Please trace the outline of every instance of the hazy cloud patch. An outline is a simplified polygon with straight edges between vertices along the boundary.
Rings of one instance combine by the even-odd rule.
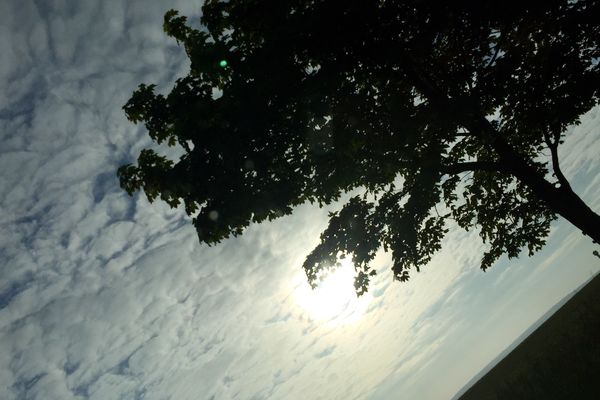
[[[117,0],[102,2],[0,2],[0,47],[5,56],[0,67],[0,340],[0,397],[4,399],[167,399],[338,398],[390,398],[390,393],[426,393],[426,384],[460,355],[466,360],[440,387],[437,399],[459,387],[495,354],[469,353],[469,345],[489,331],[498,350],[514,338],[498,331],[514,299],[533,302],[530,309],[514,316],[516,332],[554,300],[581,281],[594,267],[590,264],[566,278],[567,271],[552,281],[561,265],[551,250],[583,254],[591,248],[574,235],[553,239],[552,247],[525,269],[526,258],[508,266],[505,260],[484,275],[478,269],[481,246],[476,234],[453,231],[439,255],[407,284],[392,283],[388,254],[379,254],[373,264],[380,273],[374,280],[367,312],[356,322],[338,325],[319,322],[297,303],[295,292],[304,278],[300,266],[326,225],[326,211],[302,205],[293,216],[249,228],[247,234],[211,248],[199,245],[193,228],[184,213],[159,203],[150,205],[142,194],[129,198],[118,187],[115,169],[150,144],[143,129],[126,123],[121,107],[139,82],[155,83],[164,91],[188,68],[181,49],[161,32],[162,14],[169,8],[181,9],[184,14],[199,15],[198,2],[130,2]],[[586,199],[597,199],[598,189],[586,189],[587,181],[597,174],[597,108],[574,130],[563,151],[565,173],[580,180]],[[549,291],[531,294],[528,286],[543,279]]]

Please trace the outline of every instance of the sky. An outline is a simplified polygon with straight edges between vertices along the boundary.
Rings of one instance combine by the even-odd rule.
[[[477,235],[453,228],[431,264],[407,283],[392,282],[389,256],[381,252],[373,263],[379,272],[368,294],[358,300],[352,297],[350,265],[346,265],[321,289],[310,291],[300,265],[327,224],[327,212],[338,208],[299,207],[293,215],[268,224],[252,225],[244,235],[210,248],[200,244],[184,212],[159,203],[149,204],[143,195],[128,197],[118,186],[115,172],[120,164],[131,162],[150,141],[142,128],[127,122],[121,108],[139,83],[155,83],[160,91],[167,91],[177,76],[185,76],[188,66],[182,49],[162,33],[163,12],[173,7],[186,15],[199,16],[201,3],[192,1],[108,0],[104,1],[6,0],[0,2],[0,283],[0,399],[20,399],[448,399],[559,300],[600,270],[591,240],[561,220],[554,224],[546,248],[533,257],[499,262],[484,274],[478,267],[483,246]],[[560,152],[563,169],[575,189],[593,209],[600,212],[600,107],[587,112],[579,126],[570,128]]]

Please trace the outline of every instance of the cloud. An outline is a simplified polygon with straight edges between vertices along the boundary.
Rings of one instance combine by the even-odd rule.
[[[269,224],[254,226],[243,236],[211,248],[198,245],[194,231],[181,210],[171,210],[159,203],[149,205],[143,196],[127,197],[117,186],[115,169],[150,144],[143,130],[127,123],[120,108],[139,82],[155,83],[164,90],[188,68],[181,49],[161,33],[162,15],[167,8],[179,8],[184,14],[199,15],[198,2],[133,2],[115,0],[102,2],[0,1],[0,45],[4,56],[0,71],[0,339],[0,399],[224,399],[363,398],[400,393],[430,393],[432,398],[442,398],[467,380],[495,354],[468,355],[469,341],[497,328],[512,303],[507,300],[513,292],[521,302],[533,298],[527,284],[545,277],[550,290],[537,292],[541,299],[519,319],[515,332],[544,311],[544,307],[581,281],[594,267],[589,265],[553,287],[550,277],[562,269],[549,251],[528,270],[505,262],[485,274],[477,270],[481,245],[473,233],[454,231],[435,260],[407,284],[392,284],[388,256],[380,253],[374,264],[381,273],[375,278],[368,309],[358,322],[344,325],[322,324],[298,305],[294,295],[300,281],[302,259],[315,244],[326,223],[326,211],[302,205],[294,215]],[[565,143],[565,171],[585,185],[596,173],[597,117],[592,113],[573,133],[574,141]],[[426,384],[462,352],[469,361],[435,392]],[[589,249],[571,236],[560,251],[584,253]],[[511,342],[511,335],[496,334],[496,350]],[[586,149],[580,158],[569,155],[582,146]],[[597,199],[597,191],[588,190],[585,199]]]

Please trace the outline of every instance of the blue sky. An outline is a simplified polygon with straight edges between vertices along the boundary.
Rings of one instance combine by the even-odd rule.
[[[547,247],[535,257],[501,261],[485,274],[477,268],[483,246],[476,234],[453,229],[432,264],[406,284],[392,282],[388,255],[380,254],[374,262],[380,272],[369,294],[362,301],[347,300],[331,305],[326,293],[309,292],[300,266],[326,225],[327,210],[302,205],[293,216],[268,224],[251,227],[245,235],[211,248],[199,245],[195,233],[182,211],[147,202],[144,196],[129,197],[117,187],[116,167],[132,160],[150,142],[142,128],[127,123],[121,108],[139,82],[155,83],[165,92],[176,77],[186,74],[187,64],[182,50],[162,33],[162,15],[171,7],[190,15],[199,15],[199,2],[119,0],[97,2],[8,0],[0,3],[0,243],[0,399],[447,399],[559,300],[600,269],[590,240],[560,221],[555,224]],[[571,128],[560,154],[565,174],[592,208],[600,211],[600,107],[585,115],[580,126]]]

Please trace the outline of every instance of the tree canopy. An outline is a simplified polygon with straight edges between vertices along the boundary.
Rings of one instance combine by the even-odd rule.
[[[487,246],[480,265],[485,270],[504,254],[512,259],[525,248],[530,255],[544,246],[551,222],[559,214],[600,243],[600,218],[572,190],[559,165],[558,149],[568,126],[579,122],[579,117],[598,103],[600,91],[598,1],[496,2],[444,2],[417,0],[387,1],[265,0],[205,1],[199,26],[195,27],[173,9],[165,14],[164,31],[184,47],[191,64],[188,75],[177,80],[168,95],[156,93],[155,86],[142,84],[123,108],[130,122],[144,123],[153,141],[183,148],[183,156],[173,161],[151,149],[142,150],[136,164],[119,167],[120,184],[130,195],[142,188],[151,202],[158,197],[174,208],[183,202],[201,241],[210,245],[242,233],[250,223],[270,220],[292,213],[295,207],[308,201],[322,206],[339,200],[344,193],[358,193],[333,214],[319,244],[303,263],[310,282],[315,284],[321,272],[333,267],[342,253],[351,255],[356,271],[355,288],[363,294],[374,271],[368,266],[380,247],[392,253],[394,277],[406,281],[412,267],[419,271],[440,248],[450,218],[465,230],[476,229]]]

